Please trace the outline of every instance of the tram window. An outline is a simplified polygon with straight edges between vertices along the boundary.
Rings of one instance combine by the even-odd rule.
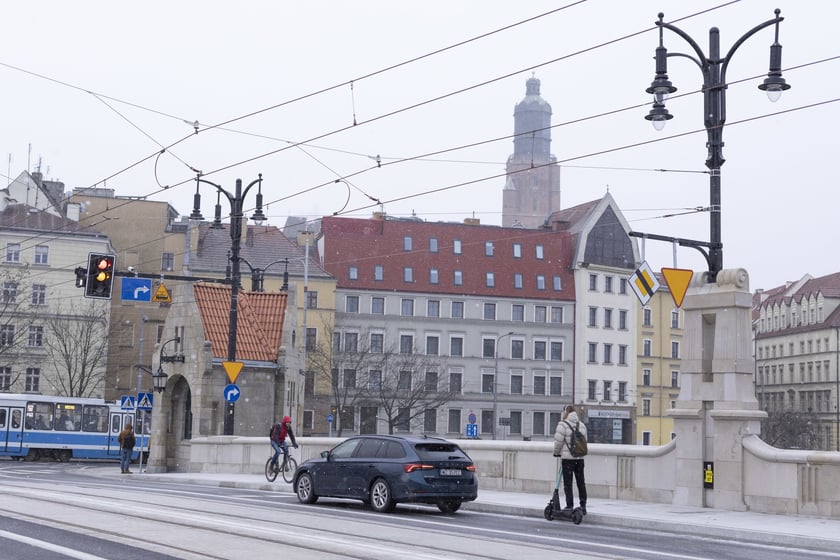
[[[7,420],[7,410],[5,409],[0,409],[0,428],[6,428]]]
[[[136,413],[135,433],[147,435],[150,434],[151,412],[143,410]]]
[[[84,407],[83,420],[83,430],[89,432],[96,432],[103,433],[107,432],[107,428],[108,406],[91,406],[87,405]]]
[[[78,431],[81,426],[82,406],[77,404],[65,403],[56,403],[56,414],[58,419],[55,423],[55,430],[60,431]]]
[[[52,429],[53,421],[53,407],[52,403],[35,403],[31,402],[27,404],[27,426],[29,427],[31,419],[31,427],[37,430],[48,430]]]
[[[19,429],[21,426],[21,417],[22,415],[20,410],[14,410],[12,413],[12,418],[11,427],[14,429]]]
[[[118,434],[121,430],[121,415],[114,415],[111,419],[111,434]]]

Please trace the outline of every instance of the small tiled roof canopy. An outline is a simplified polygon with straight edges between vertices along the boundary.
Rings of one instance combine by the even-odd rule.
[[[261,292],[239,291],[237,308],[236,359],[240,360],[277,362],[280,345],[288,294],[280,292]],[[197,283],[193,285],[195,299],[205,331],[206,336],[212,345],[213,358],[227,359],[228,351],[231,293],[231,288],[225,285],[205,283]]]

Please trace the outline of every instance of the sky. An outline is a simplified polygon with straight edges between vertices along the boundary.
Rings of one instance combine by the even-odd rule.
[[[840,2],[829,0],[726,1],[606,0],[561,1],[457,0],[419,2],[312,0],[306,2],[186,0],[141,2],[31,0],[4,4],[0,51],[0,179],[6,184],[24,170],[41,171],[45,178],[64,182],[67,189],[98,186],[114,189],[116,195],[167,201],[183,216],[192,211],[196,171],[233,194],[237,178],[246,186],[261,175],[268,224],[282,227],[290,215],[314,219],[326,215],[369,217],[376,211],[440,222],[479,218],[482,224],[500,224],[506,158],[513,152],[513,112],[531,75],[541,80],[541,95],[552,106],[552,151],[561,166],[561,207],[566,208],[611,194],[634,231],[702,241],[709,241],[709,181],[699,66],[683,55],[668,58],[668,75],[678,90],[666,104],[674,118],[659,132],[646,119],[652,98],[645,91],[654,77],[654,50],[658,45],[657,14],[685,31],[708,56],[710,28],[720,28],[721,54],[780,7],[783,77],[792,87],[774,104],[757,88],[767,73],[774,28],[763,29],[741,44],[729,62],[721,211],[724,268],[746,268],[752,289],[768,289],[810,274],[816,277],[839,271],[837,217],[840,207],[834,138],[840,117]],[[641,249],[651,267],[707,268],[697,250],[649,239]],[[688,42],[666,29],[663,42],[671,54],[695,54]],[[216,197],[212,187],[202,186],[202,213],[211,218]],[[255,187],[245,195],[245,208],[256,205]]]

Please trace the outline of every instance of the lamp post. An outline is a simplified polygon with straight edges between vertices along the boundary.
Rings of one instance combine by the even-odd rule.
[[[497,414],[497,391],[498,371],[499,349],[499,343],[504,338],[516,334],[512,331],[496,337],[494,357],[494,367],[493,390],[493,416],[492,437],[494,441],[496,438],[496,427],[498,423]]]
[[[660,43],[655,55],[656,71],[654,80],[646,91],[654,96],[652,108],[646,118],[659,131],[672,116],[665,107],[666,98],[677,90],[667,78],[667,58],[673,56],[685,57],[697,64],[703,76],[704,122],[708,138],[707,144],[708,154],[706,165],[710,172],[710,241],[707,259],[709,267],[708,282],[714,282],[723,265],[723,256],[721,236],[721,181],[720,168],[724,162],[722,133],[726,118],[726,71],[729,63],[736,50],[749,38],[762,29],[775,25],[775,40],[770,49],[770,64],[767,76],[759,88],[767,93],[770,101],[777,101],[783,91],[790,88],[781,75],[781,46],[778,41],[779,24],[784,18],[780,17],[780,9],[775,9],[775,18],[756,26],[738,39],[722,59],[720,55],[719,29],[713,26],[709,32],[709,52],[708,57],[689,35],[677,27],[663,21],[664,13],[658,13],[659,19],[655,24],[659,27]],[[668,53],[663,44],[663,29],[671,30],[686,41],[694,51],[696,56],[680,53]]]
[[[190,220],[203,220],[200,209],[200,199],[199,188],[202,182],[217,188],[217,203],[215,207],[214,227],[221,227],[221,207],[219,200],[222,194],[228,199],[230,206],[231,263],[232,267],[231,286],[231,299],[229,325],[228,362],[236,362],[236,345],[238,294],[241,280],[240,255],[243,214],[243,200],[254,185],[259,185],[256,199],[257,203],[255,212],[251,217],[258,225],[266,220],[262,207],[262,198],[261,189],[262,175],[242,189],[242,179],[237,179],[234,194],[227,191],[219,185],[203,179],[200,173],[196,175],[196,192],[194,196],[194,207],[190,216]],[[227,401],[224,422],[224,435],[233,435],[234,427],[235,403]]]
[[[284,258],[270,263],[264,267],[253,267],[244,257],[239,260],[247,265],[251,273],[251,291],[258,292],[264,292],[264,274],[273,265],[281,263],[285,263],[286,267],[284,273],[284,281],[281,290],[286,292],[288,289],[288,266],[289,258]]]

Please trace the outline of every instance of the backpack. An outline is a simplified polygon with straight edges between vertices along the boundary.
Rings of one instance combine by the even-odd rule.
[[[571,441],[568,445],[570,453],[574,457],[582,457],[588,454],[588,446],[586,438],[578,428],[579,423],[576,423],[573,427],[569,422],[564,420],[564,421],[572,430]]]
[[[272,426],[269,433],[270,441],[275,441],[277,437],[278,424],[274,423]]]

